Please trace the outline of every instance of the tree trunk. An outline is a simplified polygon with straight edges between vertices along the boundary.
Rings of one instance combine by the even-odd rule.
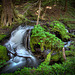
[[[3,7],[1,19],[1,24],[2,22],[3,26],[8,26],[12,24],[14,15],[13,10],[13,5],[12,0],[3,0]]]
[[[64,46],[62,50],[63,52],[63,57],[65,61],[66,59],[65,50]]]
[[[39,23],[40,14],[41,10],[41,0],[39,0],[39,9],[37,21],[36,25],[40,24]]]

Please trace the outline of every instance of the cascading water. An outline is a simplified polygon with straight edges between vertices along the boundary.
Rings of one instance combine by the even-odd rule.
[[[29,45],[30,39],[30,33],[32,28],[33,30],[33,26],[24,26],[26,27],[19,26],[18,28],[11,33],[11,38],[10,39],[6,44],[5,42],[5,46],[6,46],[8,50],[8,55],[10,56],[10,60],[6,63],[9,64],[5,66],[2,70],[3,73],[9,72],[7,73],[12,72],[13,72],[19,68],[21,68],[25,66],[28,67],[37,67],[38,65],[38,61],[33,55],[30,50],[30,43]]]

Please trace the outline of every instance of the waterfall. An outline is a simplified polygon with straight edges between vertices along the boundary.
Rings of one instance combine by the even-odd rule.
[[[21,68],[25,66],[28,67],[37,67],[38,66],[38,62],[36,58],[35,58],[30,50],[30,35],[31,31],[33,28],[33,26],[23,26],[25,27],[19,26],[18,28],[11,33],[11,36],[8,42],[6,43],[5,44],[6,47],[8,51],[8,55],[10,56],[10,60],[6,63],[9,65],[7,65],[2,69],[2,73],[8,73],[13,72],[19,68]]]

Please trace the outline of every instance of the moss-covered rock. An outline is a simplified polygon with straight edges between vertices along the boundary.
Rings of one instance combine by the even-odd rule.
[[[3,60],[8,60],[7,51],[6,47],[0,45],[0,59]]]
[[[50,27],[52,28],[50,28],[52,32],[59,33],[57,34],[61,35],[61,39],[63,40],[66,39],[67,40],[71,37],[69,36],[64,24],[58,21],[53,21],[52,23],[51,21]]]
[[[34,48],[35,45],[39,44],[42,52],[43,52],[44,48],[47,50],[47,49],[54,50],[56,51],[61,49],[62,47],[63,49],[64,43],[60,40],[62,39],[60,39],[53,34],[49,33],[51,32],[46,32],[44,28],[39,25],[35,25],[33,31],[32,29],[32,33],[30,43],[32,51],[33,53],[35,51]]]
[[[0,34],[0,41],[4,38],[7,36],[4,34]]]

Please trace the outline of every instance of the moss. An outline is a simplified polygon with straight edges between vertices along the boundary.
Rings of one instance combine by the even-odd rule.
[[[67,24],[67,26],[71,29],[75,29],[75,24]]]
[[[65,51],[65,53],[67,57],[70,56],[75,56],[75,52],[73,51]]]
[[[46,58],[44,62],[42,63],[48,65],[50,62],[51,57],[51,53],[49,53]]]
[[[56,54],[54,55],[50,58],[54,61],[58,61],[60,57],[60,55]]]
[[[75,52],[73,51],[65,51],[66,58],[73,57],[75,57]],[[64,63],[64,61],[63,57],[62,52],[60,52],[59,57],[62,63],[63,61]]]
[[[34,48],[35,45],[38,44],[39,44],[42,52],[43,52],[45,46],[45,49],[55,50],[59,50],[63,47],[64,43],[60,40],[62,39],[57,38],[55,35],[45,31],[46,30],[39,25],[35,25],[34,30],[33,28],[31,38],[30,42],[32,51],[35,51]]]
[[[0,34],[0,41],[6,37],[6,35],[4,34]]]
[[[8,60],[7,51],[6,47],[0,45],[0,59],[3,60]]]
[[[70,45],[72,46],[69,46],[69,49],[75,52],[75,46],[74,45]]]
[[[75,57],[70,57],[72,58],[68,58],[67,57],[68,61],[61,63],[63,64],[58,64],[56,63],[53,65],[52,66],[50,65],[43,64],[43,61],[40,66],[36,68],[31,68],[33,69],[25,67],[23,67],[25,68],[20,70],[22,71],[15,71],[14,73],[10,73],[0,74],[3,75],[65,75],[63,74],[68,75],[74,75],[75,73],[74,69],[75,71]]]
[[[75,21],[75,19],[70,18],[62,18],[61,21],[63,19],[65,21],[63,22]]]
[[[0,68],[4,66],[6,64],[6,60],[0,60]]]
[[[70,33],[67,34],[72,38],[75,38],[75,35],[74,35]]]
[[[60,36],[61,34],[61,38],[62,40],[66,39],[66,40],[70,38],[70,36],[68,34],[67,30],[65,29],[65,25],[62,23],[58,21],[53,21],[52,23],[51,21],[50,27],[52,28],[50,28],[52,32],[54,32],[57,33],[55,32],[59,33]]]

